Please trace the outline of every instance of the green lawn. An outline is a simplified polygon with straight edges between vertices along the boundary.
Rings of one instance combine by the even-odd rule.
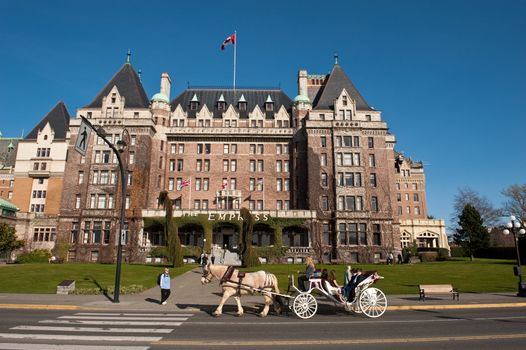
[[[450,283],[462,293],[491,292],[513,292],[517,290],[518,277],[513,275],[513,269],[514,261],[506,260],[477,259],[473,262],[463,259],[456,259],[445,262],[438,262],[407,265],[379,265],[353,264],[353,267],[360,268],[365,271],[376,270],[384,279],[377,282],[376,286],[381,289],[387,294],[418,294],[418,284],[435,284]],[[304,271],[304,265],[263,265],[258,268],[250,270],[264,270],[274,273],[278,278],[280,288],[286,290],[287,286],[287,276],[292,273],[297,277],[298,271]],[[346,265],[317,265],[318,269],[325,268],[329,270],[334,269],[339,283],[343,285],[343,275]]]
[[[5,265],[0,267],[0,293],[55,293],[57,284],[64,280],[76,280],[76,289],[99,288],[106,289],[114,286],[116,266],[112,264],[21,264]],[[121,270],[121,286],[126,287],[132,285],[141,285],[147,288],[155,287],[156,283],[156,279],[159,273],[163,271],[164,266],[154,265],[135,265],[123,264]],[[172,277],[183,273],[197,266],[195,265],[188,265],[181,268],[170,268],[170,273]]]
[[[418,284],[429,284],[452,283],[461,293],[482,292],[516,292],[518,279],[513,274],[512,268],[514,261],[502,260],[477,259],[473,262],[461,259],[444,262],[426,263],[407,265],[375,265],[353,264],[353,267],[359,267],[365,270],[376,270],[385,278],[376,284],[387,294],[413,294],[418,293]],[[100,286],[104,289],[114,286],[115,272],[115,265],[97,264],[17,264],[0,266],[0,293],[55,293],[57,284],[66,279],[75,279],[77,288],[96,288]],[[156,286],[156,276],[161,272],[164,266],[154,265],[132,265],[124,264],[122,267],[121,284],[124,287],[132,285],[141,285],[147,288]],[[297,277],[298,271],[304,271],[304,265],[284,265],[263,265],[253,270],[266,270],[277,275],[281,291],[287,289],[287,276],[292,273]],[[338,279],[338,283],[342,284],[345,265],[318,265],[317,268],[335,269]],[[188,265],[181,268],[171,270],[172,277],[183,273],[197,266]]]

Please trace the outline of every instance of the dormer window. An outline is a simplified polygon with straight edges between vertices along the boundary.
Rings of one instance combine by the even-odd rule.
[[[241,100],[238,104],[238,107],[239,111],[246,111],[247,107],[247,103],[245,102],[241,102]]]
[[[347,102],[347,97],[348,96],[344,95],[342,97],[342,102],[343,106],[347,106],[348,100]]]
[[[111,102],[112,104],[116,103],[116,95],[117,94],[113,93],[111,98]]]
[[[199,105],[199,101],[196,94],[194,92],[194,95],[190,102],[190,110],[195,111],[197,110]]]
[[[269,94],[265,102],[265,108],[266,112],[272,112],[274,109],[274,103]]]
[[[221,111],[225,110],[226,108],[226,102],[220,101],[218,101],[217,104],[217,109]]]

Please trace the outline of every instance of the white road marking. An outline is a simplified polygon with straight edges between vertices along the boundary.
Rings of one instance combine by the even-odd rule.
[[[141,321],[108,321],[86,320],[43,320],[38,323],[53,324],[53,323],[60,324],[73,324],[80,325],[78,324],[87,325],[115,325],[138,326],[180,326],[183,322],[169,322],[157,321],[153,322]]]
[[[36,349],[43,350],[145,350],[149,349],[149,346],[115,346],[103,345],[99,346],[93,345],[79,345],[69,344],[65,345],[49,344],[38,344],[30,343],[32,344],[14,343],[0,343],[0,349],[13,350],[32,350]]]
[[[145,328],[112,328],[90,327],[70,327],[48,326],[34,326],[22,325],[20,326],[12,327],[11,330],[43,331],[52,331],[81,332],[85,332],[122,333],[171,333],[174,329],[167,329]]]
[[[109,320],[135,320],[139,321],[144,320],[144,321],[148,320],[153,321],[184,321],[188,320],[188,317],[131,317],[125,316],[121,317],[119,316],[71,316],[61,316],[57,318],[62,319],[86,319]]]
[[[64,335],[56,334],[58,335],[48,334],[27,334],[5,333],[0,333],[0,338],[15,339],[21,339],[44,340],[60,340],[99,341],[97,342],[106,341],[136,342],[151,342],[158,341],[162,339],[162,337],[131,336],[96,336],[74,335]]]

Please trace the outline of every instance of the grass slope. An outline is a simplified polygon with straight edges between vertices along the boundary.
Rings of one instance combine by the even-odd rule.
[[[55,293],[57,285],[64,280],[76,280],[76,289],[85,288],[103,288],[114,287],[115,279],[116,266],[112,264],[72,264],[23,264],[5,265],[0,268],[0,293]],[[154,265],[133,265],[123,264],[121,268],[121,286],[124,287],[135,284],[150,288],[156,286],[156,279],[159,273],[163,271],[164,266]],[[170,268],[170,273],[172,277],[179,275],[195,267],[195,265],[187,265],[181,268]]]

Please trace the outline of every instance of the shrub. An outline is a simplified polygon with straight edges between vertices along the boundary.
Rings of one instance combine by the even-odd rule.
[[[467,256],[462,247],[451,247],[451,257],[465,257]]]
[[[90,295],[109,294],[113,294],[114,290],[114,286],[110,286],[105,289],[95,287],[89,288],[77,288],[69,294],[80,295]],[[139,293],[147,289],[143,286],[134,284],[127,286],[120,286],[120,294],[122,295]]]
[[[288,249],[288,247],[275,247],[268,246],[264,247],[254,247],[258,255],[258,256],[267,258],[269,263],[279,263],[280,259],[284,257]]]
[[[424,262],[432,262],[437,260],[438,256],[438,252],[434,251],[428,251],[426,252],[422,252],[418,253],[418,255],[421,261]]]
[[[445,261],[449,259],[449,253],[448,249],[444,248],[439,248],[438,251],[438,255],[437,260],[440,261]]]
[[[51,256],[51,255],[50,251],[43,249],[37,249],[31,252],[22,254],[17,257],[16,262],[17,263],[48,263]]]

